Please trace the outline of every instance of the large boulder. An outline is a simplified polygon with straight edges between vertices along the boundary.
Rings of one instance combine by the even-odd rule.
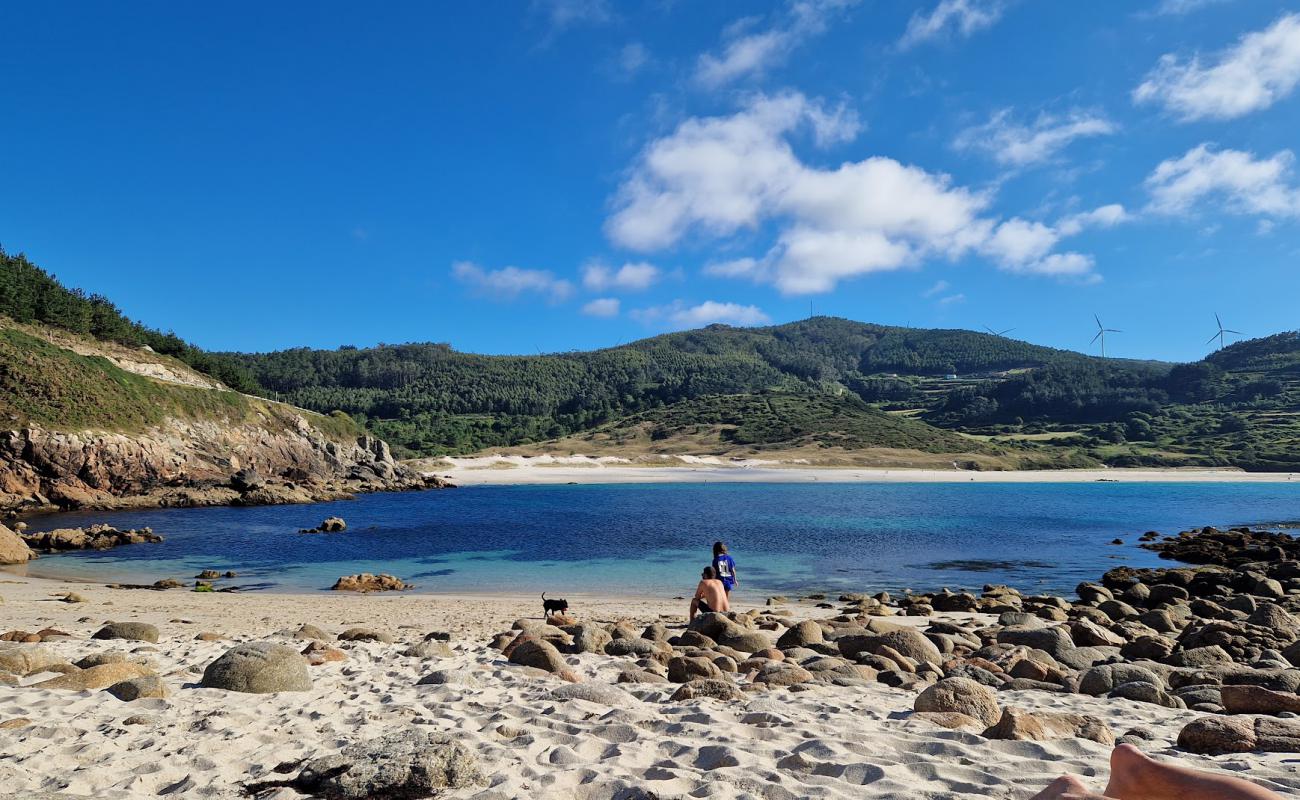
[[[668,680],[675,683],[684,683],[698,679],[722,678],[722,673],[719,667],[710,659],[702,656],[675,656],[668,663]]]
[[[913,628],[900,628],[879,634],[842,636],[835,641],[842,654],[847,657],[852,658],[862,653],[875,653],[883,647],[888,647],[897,653],[917,662],[927,662],[938,665],[944,660],[937,646],[921,632]]]
[[[166,698],[169,694],[166,686],[162,679],[155,675],[146,675],[118,682],[107,687],[106,691],[118,699],[127,702],[147,698]]]
[[[1041,650],[1051,655],[1059,660],[1062,654],[1076,647],[1069,630],[1062,626],[1052,626],[1050,627],[1022,627],[1004,628],[997,633],[997,643],[1007,644]]]
[[[811,644],[824,642],[824,633],[820,624],[813,620],[806,620],[796,624],[788,629],[779,637],[776,646],[781,649],[785,649],[793,647],[806,647]]]
[[[35,557],[33,553],[23,539],[6,526],[0,523],[0,565],[22,564]]]
[[[1222,716],[1204,716],[1190,722],[1181,730],[1177,742],[1178,746],[1193,753],[1206,754],[1242,753],[1254,751],[1300,753],[1300,725],[1291,722],[1270,717]]]
[[[1256,685],[1231,684],[1222,686],[1220,691],[1221,703],[1228,714],[1263,714],[1276,715],[1283,712],[1300,713],[1300,697],[1294,693],[1275,691]]]
[[[33,688],[56,690],[83,691],[103,689],[130,679],[154,676],[153,670],[143,665],[125,662],[119,662],[101,665],[61,675],[35,684]]]
[[[416,798],[429,797],[448,789],[459,789],[486,784],[476,757],[453,736],[408,728],[386,736],[349,745],[338,754],[308,761],[292,784],[296,790],[336,800],[368,800],[372,798]]]
[[[1074,714],[1042,712],[1029,712],[1012,707],[1007,707],[997,722],[984,731],[984,737],[991,739],[1042,741],[1051,739],[1078,738],[1092,740],[1104,745],[1113,745],[1115,741],[1114,733],[1104,721],[1094,716]]]
[[[525,639],[511,649],[508,656],[510,662],[523,666],[537,668],[575,682],[577,679],[569,669],[558,649],[548,641],[529,637],[525,634],[519,637]]]
[[[1141,666],[1132,664],[1117,663],[1099,665],[1091,668],[1082,674],[1078,689],[1079,693],[1097,696],[1107,694],[1120,685],[1133,682],[1145,682],[1160,688],[1164,688],[1164,681],[1151,670]]]
[[[914,710],[920,712],[956,712],[979,720],[989,727],[997,723],[1001,715],[996,693],[988,687],[967,678],[956,677],[943,679],[925,689],[914,701]]]
[[[51,651],[38,645],[6,642],[0,642],[0,673],[10,673],[21,676],[61,661]]]
[[[200,686],[244,693],[269,693],[285,691],[308,691],[312,685],[307,661],[293,648],[269,642],[255,642],[236,645],[207,666],[200,682]]]
[[[156,626],[147,623],[137,622],[112,622],[99,629],[92,638],[99,640],[110,640],[114,639],[152,643],[157,643],[159,638],[159,632]]]
[[[601,626],[590,623],[583,623],[572,629],[573,641],[569,651],[576,654],[587,653],[601,653],[612,640],[611,634]]]
[[[757,631],[745,631],[738,635],[725,637],[718,642],[724,647],[728,647],[743,653],[753,653],[772,647],[772,642],[766,635]]]

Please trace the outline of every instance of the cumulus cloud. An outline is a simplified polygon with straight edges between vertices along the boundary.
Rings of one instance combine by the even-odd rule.
[[[831,18],[837,13],[857,4],[860,0],[792,0],[785,11],[770,28],[745,33],[745,26],[734,26],[729,30],[726,43],[718,54],[707,53],[700,56],[694,75],[695,82],[707,88],[715,89],[748,76],[759,75],[771,67],[784,63],[794,49],[825,31]]]
[[[1040,115],[1033,123],[1025,124],[1014,121],[1009,110],[998,111],[987,123],[967,129],[958,136],[954,143],[960,149],[985,151],[1003,165],[1019,167],[1048,161],[1076,139],[1107,135],[1116,132],[1116,126],[1100,114],[1075,109],[1064,116]]]
[[[821,107],[798,94],[758,98],[732,116],[688,119],[670,134],[650,143],[621,185],[605,229],[615,243],[634,250],[653,251],[674,246],[687,236],[724,237],[777,221],[774,245],[762,257],[745,257],[708,265],[705,273],[772,284],[786,294],[825,292],[850,277],[913,266],[930,257],[955,259],[975,250],[1023,269],[1035,258],[1041,259],[1062,234],[1045,234],[1026,221],[1002,223],[985,215],[991,199],[987,193],[955,186],[949,177],[878,156],[829,168],[812,167],[796,157],[788,138],[801,127],[813,124],[811,110]],[[1025,241],[1036,234],[1038,245]]]
[[[548,271],[527,269],[510,266],[494,270],[488,270],[472,262],[462,261],[452,264],[452,274],[455,279],[487,297],[496,300],[511,300],[525,294],[539,294],[554,302],[563,301],[573,294],[574,287],[569,281],[558,278]]]
[[[1268,158],[1258,158],[1251,152],[1228,149],[1216,149],[1207,143],[1191,149],[1181,157],[1165,160],[1147,177],[1145,184],[1151,196],[1150,207],[1155,212],[1174,215],[1189,214],[1206,201],[1217,200],[1221,208],[1231,213],[1276,217],[1300,217],[1300,189],[1290,180],[1294,154],[1285,149]]]
[[[1172,53],[1162,56],[1157,65],[1133,92],[1134,102],[1158,104],[1185,121],[1201,119],[1229,119],[1267,108],[1291,93],[1300,81],[1300,13],[1283,15],[1268,29],[1246,34],[1232,47],[1215,56],[1206,66],[1197,54],[1185,63]]]
[[[648,324],[665,324],[674,328],[694,328],[716,323],[722,323],[740,326],[751,326],[769,323],[771,318],[756,306],[709,300],[693,306],[679,300],[670,304],[633,310],[630,316]]]
[[[590,316],[607,318],[617,316],[620,310],[620,300],[616,298],[597,298],[585,303],[581,309],[582,313]]]
[[[615,270],[601,263],[593,263],[586,266],[583,271],[583,284],[587,289],[598,292],[611,291],[637,291],[646,289],[660,279],[661,271],[653,265],[645,262],[628,263]]]
[[[900,49],[907,49],[931,40],[954,33],[964,37],[990,27],[1000,19],[1005,9],[1002,0],[943,0],[928,14],[917,12],[910,18],[908,26],[899,43]]]

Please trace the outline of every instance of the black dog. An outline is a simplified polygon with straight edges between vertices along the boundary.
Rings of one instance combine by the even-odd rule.
[[[542,595],[544,606],[544,615],[548,617],[554,614],[566,614],[568,610],[569,605],[566,599],[547,599],[544,592]]]

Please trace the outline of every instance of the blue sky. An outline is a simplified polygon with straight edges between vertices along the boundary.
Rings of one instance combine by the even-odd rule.
[[[1218,311],[1227,326],[1256,336],[1300,326],[1300,181],[1292,152],[1300,141],[1300,12],[1269,0],[1131,0],[1072,4],[1034,0],[793,0],[786,2],[539,0],[529,3],[124,3],[8,4],[1,10],[0,95],[9,120],[0,132],[0,245],[26,254],[68,283],[111,296],[128,314],[213,349],[259,350],[432,340],[472,352],[515,353],[595,348],[707,322],[782,323],[815,312],[916,327],[1013,328],[1016,338],[1086,350],[1098,315],[1119,333],[1107,340],[1110,355],[1186,359],[1202,357]]]

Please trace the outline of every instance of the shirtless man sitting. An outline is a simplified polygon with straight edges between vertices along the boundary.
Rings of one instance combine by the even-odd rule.
[[[703,569],[702,578],[691,601],[689,618],[693,619],[698,613],[719,612],[729,612],[729,604],[727,594],[722,581],[717,579],[715,571],[711,565]]]

